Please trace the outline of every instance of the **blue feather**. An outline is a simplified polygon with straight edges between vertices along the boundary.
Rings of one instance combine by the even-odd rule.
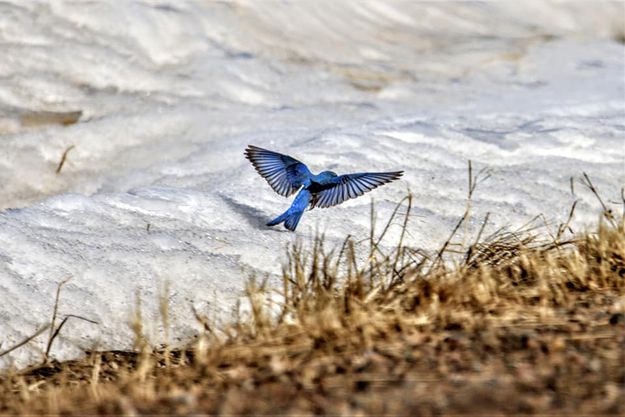
[[[403,171],[396,171],[394,172],[366,173],[349,174],[333,177],[324,183],[324,188],[314,195],[311,205],[313,207],[325,208],[337,205],[349,199],[355,198],[382,185],[395,180],[403,175]]]
[[[269,184],[278,194],[287,197],[296,192],[309,178],[311,174],[306,165],[295,159],[289,156],[254,146],[249,145],[245,152],[246,158],[251,161],[257,171]]]

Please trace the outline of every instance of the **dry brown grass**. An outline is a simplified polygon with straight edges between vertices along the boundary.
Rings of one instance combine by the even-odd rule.
[[[470,206],[443,249],[431,255],[400,244],[388,253],[379,244],[389,225],[371,236],[369,257],[358,263],[353,239],[348,238],[342,247],[326,250],[322,236],[309,245],[299,243],[289,248],[281,289],[269,289],[266,284],[251,280],[246,288],[251,314],[218,329],[198,313],[196,318],[203,328],[196,341],[183,350],[153,349],[142,341],[140,315],[136,319],[137,352],[90,352],[85,360],[62,363],[52,362],[0,378],[0,414],[226,414],[235,415],[276,414],[395,415],[556,413],[561,414],[624,414],[625,373],[625,232],[623,220],[610,213],[595,232],[564,240],[561,226],[550,239],[532,227],[513,233],[501,231],[486,237],[479,236],[461,252],[452,243],[455,233],[470,214]],[[163,321],[167,324],[167,308],[162,305]],[[406,231],[409,209],[402,223]]]

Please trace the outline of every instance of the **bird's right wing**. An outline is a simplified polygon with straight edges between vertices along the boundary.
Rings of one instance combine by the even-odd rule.
[[[398,179],[403,175],[403,171],[397,171],[393,172],[369,173],[360,173],[343,175],[333,178],[328,184],[324,184],[323,189],[315,194],[311,203],[311,208],[316,207],[325,208],[337,205],[349,199],[355,198],[382,185]]]
[[[311,174],[306,165],[290,156],[271,151],[251,145],[248,145],[245,151],[245,156],[253,165],[256,170],[269,184],[278,194],[287,197],[296,192],[304,183],[309,178]]]

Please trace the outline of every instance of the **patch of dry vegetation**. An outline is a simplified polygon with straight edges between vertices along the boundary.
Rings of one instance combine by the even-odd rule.
[[[353,239],[348,238],[340,249],[326,250],[322,236],[308,246],[300,243],[289,248],[281,290],[270,289],[266,284],[251,280],[246,289],[252,311],[249,316],[217,330],[199,313],[196,318],[203,328],[197,340],[184,350],[151,349],[141,337],[140,319],[136,322],[137,352],[90,352],[85,360],[62,363],[52,362],[0,378],[0,414],[190,414],[331,414],[352,415],[375,414],[411,415],[503,413],[622,414],[625,377],[625,224],[608,211],[596,232],[564,240],[565,224],[547,241],[533,228],[482,237],[483,229],[461,255],[451,242],[470,212],[470,205],[443,249],[430,255],[399,244],[392,252],[384,252],[379,243],[398,212],[378,235],[372,231],[368,258],[358,263]],[[407,209],[403,224],[405,232],[409,213]],[[453,262],[446,257],[454,247]]]

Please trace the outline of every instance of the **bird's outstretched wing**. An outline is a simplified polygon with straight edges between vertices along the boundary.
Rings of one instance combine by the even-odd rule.
[[[306,165],[290,156],[271,151],[251,145],[248,145],[245,151],[245,156],[253,165],[256,170],[269,184],[278,194],[287,197],[293,194],[301,187],[311,174]]]
[[[311,207],[316,207],[325,208],[337,205],[349,199],[355,198],[382,185],[390,182],[396,180],[403,175],[403,171],[397,171],[395,172],[369,173],[359,173],[342,175],[331,179],[329,183],[323,185],[323,189],[315,194],[311,203]]]

